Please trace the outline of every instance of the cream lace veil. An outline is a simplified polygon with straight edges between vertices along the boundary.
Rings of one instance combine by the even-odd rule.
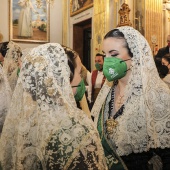
[[[144,37],[136,30],[128,26],[118,28],[124,35],[130,49],[133,54],[131,72],[132,70],[131,76],[125,90],[125,108],[122,115],[117,118],[119,124],[115,130],[112,139],[117,148],[116,152],[120,155],[127,155],[133,152],[137,153],[140,152],[146,151],[150,148],[161,148],[170,147],[170,91],[168,87],[159,77],[153,58],[151,50],[148,43]],[[108,119],[109,102],[111,97],[110,90],[113,83],[106,82],[100,92],[92,110],[92,114],[95,118],[95,123],[97,127],[98,116],[103,103],[106,101],[106,105],[104,112],[104,121]]]
[[[9,113],[6,119],[1,138],[0,149],[0,157],[1,163],[4,169],[15,169],[38,170],[37,162],[40,162],[42,169],[46,170],[47,163],[50,159],[50,169],[58,165],[58,169],[64,170],[68,169],[71,170],[70,165],[75,158],[78,163],[79,161],[79,157],[83,155],[86,161],[90,153],[98,158],[93,157],[93,161],[87,163],[88,167],[94,166],[98,169],[107,169],[103,152],[98,133],[92,122],[83,111],[79,110],[76,106],[69,79],[70,71],[67,62],[67,58],[63,49],[58,43],[49,43],[48,44],[42,45],[32,49],[29,53],[24,56],[20,75],[13,96]],[[58,141],[57,152],[54,152],[53,149],[46,150],[48,144],[52,143],[53,146],[55,141],[51,140],[52,136]],[[52,156],[54,154],[59,155],[55,161]],[[78,154],[81,152],[82,155]]]
[[[11,98],[11,89],[8,82],[7,78],[3,71],[1,64],[0,66],[0,137],[1,135],[1,134],[5,118],[10,104]]]
[[[21,50],[20,46],[12,41],[10,41],[7,46],[8,49],[5,57],[4,58],[3,68],[4,72],[7,76],[12,92],[14,91],[18,77],[17,75],[18,65],[18,59],[21,58],[22,54],[22,50]]]

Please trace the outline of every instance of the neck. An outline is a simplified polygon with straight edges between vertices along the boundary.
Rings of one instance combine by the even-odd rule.
[[[120,93],[121,95],[123,90],[124,92],[125,87],[128,83],[131,72],[131,70],[128,70],[126,75],[124,75],[126,76],[118,80],[118,87],[120,91]]]

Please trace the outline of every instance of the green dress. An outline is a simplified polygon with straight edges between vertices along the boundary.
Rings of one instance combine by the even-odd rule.
[[[107,137],[104,131],[104,121],[103,123],[104,118],[103,117],[105,104],[104,104],[101,110],[98,121],[97,126],[97,127],[101,140],[105,155],[108,167],[109,170],[127,170],[127,168],[123,161],[122,160],[117,154],[114,150],[112,146],[111,145],[110,141]]]

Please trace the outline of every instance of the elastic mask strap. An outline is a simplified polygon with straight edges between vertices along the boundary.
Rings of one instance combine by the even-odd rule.
[[[132,70],[130,69],[134,66],[129,66],[131,67],[124,72],[126,72],[130,70]]]
[[[76,86],[71,86],[72,88],[76,87],[80,87],[81,85],[80,84]]]
[[[123,60],[119,62],[121,63],[132,59],[126,59],[128,60]]]

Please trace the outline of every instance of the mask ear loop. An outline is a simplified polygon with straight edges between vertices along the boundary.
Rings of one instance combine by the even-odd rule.
[[[80,87],[81,85],[80,84],[76,86],[71,86],[72,88],[76,87]]]
[[[120,61],[120,63],[121,63],[132,59],[127,59],[125,60]]]
[[[121,63],[132,59],[126,59],[128,60],[123,60],[119,62]],[[130,70],[133,66],[129,66],[131,67],[124,72],[125,73]]]

